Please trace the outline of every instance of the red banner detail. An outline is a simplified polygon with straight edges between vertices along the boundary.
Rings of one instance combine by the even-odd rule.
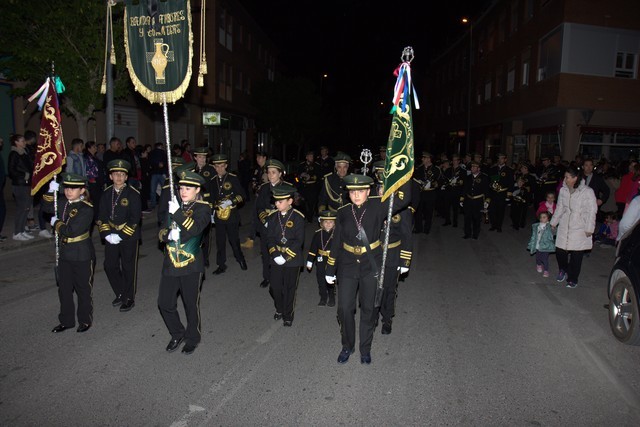
[[[66,162],[66,152],[61,124],[61,119],[58,98],[53,81],[49,79],[45,104],[42,110],[42,116],[40,130],[37,143],[37,148],[34,165],[31,194],[35,195],[42,186],[50,181],[54,176],[62,171],[62,167]]]

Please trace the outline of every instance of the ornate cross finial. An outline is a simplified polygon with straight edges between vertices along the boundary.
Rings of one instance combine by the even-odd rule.
[[[362,171],[363,174],[366,175],[368,171],[368,167],[367,166],[372,160],[372,154],[370,150],[368,149],[363,149],[360,155],[360,159],[364,165]]]

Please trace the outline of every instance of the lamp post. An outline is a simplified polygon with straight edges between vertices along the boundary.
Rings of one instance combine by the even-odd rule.
[[[471,67],[472,63],[472,56],[473,52],[472,47],[473,24],[469,18],[463,17],[461,21],[464,24],[469,24],[469,42],[468,75],[468,83],[467,106],[467,114],[466,137],[465,154],[469,153],[470,143],[470,136],[471,114],[471,95],[472,91],[471,87],[472,81]]]

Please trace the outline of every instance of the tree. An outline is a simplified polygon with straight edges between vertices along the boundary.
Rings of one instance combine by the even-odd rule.
[[[253,93],[254,106],[259,110],[259,119],[258,126],[265,129],[269,129],[276,142],[283,146],[294,145],[297,149],[297,159],[302,158],[302,151],[307,149],[311,140],[319,133],[321,121],[321,99],[314,84],[307,79],[282,77],[273,82],[266,81],[255,86]]]
[[[14,93],[18,95],[29,95],[37,90],[51,72],[52,61],[55,66],[55,73],[60,76],[66,88],[61,97],[62,110],[77,121],[80,138],[87,140],[87,120],[104,104],[104,95],[100,94],[104,66],[106,14],[107,10],[106,1],[68,0],[62,2],[54,0],[3,0],[0,4],[0,14],[3,18],[0,27],[0,53],[3,57],[3,72],[8,80],[19,83]],[[115,50],[117,55],[114,75],[125,75],[124,49],[118,47],[123,45],[123,25],[117,14],[119,8],[113,8],[114,20],[113,25]],[[114,78],[114,97],[121,98],[130,92],[129,78]]]

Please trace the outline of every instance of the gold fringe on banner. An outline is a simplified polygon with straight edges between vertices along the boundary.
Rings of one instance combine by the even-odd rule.
[[[107,9],[105,27],[105,46],[104,61],[102,81],[100,91],[101,94],[106,94],[106,72],[108,53],[109,31],[109,14],[111,6],[108,2]]]
[[[106,75],[103,75],[100,91],[101,94],[106,94]]]
[[[113,19],[112,14],[112,4],[109,4],[108,13],[108,21],[110,30],[111,40],[111,54],[110,61],[112,65],[116,65],[116,57],[114,45]]]

